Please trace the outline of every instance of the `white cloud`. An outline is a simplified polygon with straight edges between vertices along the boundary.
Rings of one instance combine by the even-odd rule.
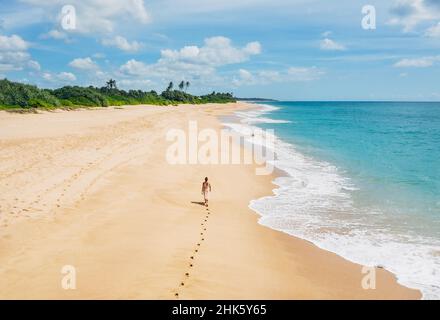
[[[70,66],[77,69],[88,71],[94,71],[100,68],[98,66],[90,57],[85,57],[87,58],[77,58],[73,60],[69,63],[69,67]]]
[[[129,52],[135,52],[141,49],[143,45],[142,43],[135,41],[129,42],[128,40],[121,36],[115,36],[114,38],[108,39],[104,39],[102,42],[103,45],[116,47],[124,51]]]
[[[34,70],[39,71],[41,70],[41,66],[40,65],[37,61],[31,60],[29,60],[27,65],[28,65],[29,68]]]
[[[31,57],[30,57],[29,53],[22,51],[3,51],[5,52],[0,51],[0,60],[1,70],[4,72],[11,71],[15,71],[22,70],[27,67]]]
[[[435,25],[429,28],[425,31],[425,36],[435,38],[439,38],[440,36],[440,22]]]
[[[97,53],[93,54],[93,57],[96,59],[102,59],[106,57],[107,56],[103,53]]]
[[[254,79],[254,77],[250,71],[244,69],[240,69],[239,72],[239,76],[240,80],[245,81],[253,81]]]
[[[324,71],[318,68],[313,66],[314,67],[290,67],[287,71],[288,76],[291,82],[292,81],[298,81],[305,82],[310,81],[317,80],[326,73]]]
[[[256,55],[261,53],[262,47],[261,49],[261,44],[258,42],[250,42],[252,43],[248,43],[244,49],[244,53],[245,52],[250,55]]]
[[[76,76],[72,73],[68,72],[62,72],[58,74],[57,75],[58,79],[62,81],[74,81],[76,80]]]
[[[341,51],[347,49],[343,45],[336,42],[335,41],[328,38],[324,38],[326,39],[321,40],[320,45],[321,50],[334,51]]]
[[[27,42],[23,40],[20,36],[17,35],[7,36],[0,35],[0,51],[10,51],[8,52],[15,51],[23,51],[27,50],[29,46]]]
[[[157,90],[160,90],[163,85],[169,81],[173,81],[188,80],[200,89],[212,90],[214,87],[225,86],[230,86],[232,79],[224,74],[220,68],[227,65],[238,64],[247,61],[253,56],[257,55],[262,51],[260,42],[250,42],[242,46],[237,46],[233,44],[231,40],[225,37],[218,36],[205,39],[202,46],[191,45],[185,46],[177,50],[166,49],[161,51],[161,56],[155,63],[147,63],[134,59],[129,60],[124,64],[120,66],[119,71],[114,75],[121,81],[127,78],[126,87],[130,82],[137,88],[146,86],[145,80],[150,80]]]
[[[408,32],[413,31],[416,26],[422,23],[427,21],[431,21],[440,19],[439,4],[437,0],[397,0],[391,9],[391,13],[393,16],[388,22],[389,24],[403,27],[403,32]]]
[[[44,79],[51,82],[61,82],[63,83],[76,81],[76,76],[72,73],[68,72],[52,73],[48,72],[44,72],[42,75],[43,79]]]
[[[435,62],[440,61],[440,56],[433,56],[429,57],[413,58],[408,58],[402,59],[395,63],[393,67],[404,68],[413,67],[420,68],[424,68],[432,66]]]
[[[42,76],[44,79],[49,81],[53,79],[53,75],[50,73],[46,72],[42,74]]]
[[[244,48],[234,47],[230,39],[222,36],[218,36],[205,39],[204,46],[200,47],[194,46],[186,46],[179,50],[163,50],[161,53],[161,60],[165,61],[191,64],[195,65],[220,66],[239,63],[246,61],[253,55],[258,55],[261,51],[261,44],[258,42],[250,42]]]
[[[51,39],[68,41],[69,40],[69,36],[66,33],[56,29],[53,29],[46,33],[41,35],[40,37],[43,39]]]
[[[7,72],[21,70],[12,64],[6,63],[1,63],[0,61],[0,72]],[[2,77],[4,77],[3,74]],[[1,61],[1,57],[0,59]]]
[[[318,80],[325,72],[317,67],[291,67],[281,71],[275,70],[250,71],[240,67],[235,76],[218,74],[218,69],[222,66],[241,63],[249,60],[251,56],[258,55],[262,50],[260,42],[251,42],[241,47],[234,46],[229,38],[221,37],[206,38],[203,46],[186,46],[178,50],[162,50],[161,56],[156,63],[149,64],[133,59],[128,61],[120,67],[120,78],[125,79],[118,81],[125,86],[133,85],[138,88],[144,88],[153,83],[163,83],[170,80],[187,79],[205,86],[216,85],[228,86],[232,84],[236,86],[247,85],[261,85],[280,82],[304,82]]]
[[[58,16],[53,22],[58,25],[61,20],[60,10],[63,5],[73,5],[76,11],[77,21],[75,30],[68,31],[83,33],[97,33],[102,34],[114,32],[115,27],[119,22],[138,23],[144,24],[150,22],[150,16],[144,4],[143,0],[79,0],[22,0],[22,2],[33,5],[38,8],[42,8],[49,12]]]
[[[252,85],[263,85],[267,84],[283,82],[283,83],[290,82],[307,82],[320,79],[325,73],[324,71],[316,67],[290,67],[285,70],[281,71],[273,70],[263,70],[252,72],[245,69],[240,69],[238,72],[238,77],[234,78],[232,82],[235,86]]]
[[[187,78],[213,77],[217,68],[223,66],[231,64],[235,64],[247,61],[252,56],[261,53],[261,45],[257,42],[251,42],[247,44],[242,48],[233,46],[230,39],[223,37],[213,37],[205,39],[204,46],[200,47],[196,46],[186,46],[178,50],[162,50],[160,59],[155,64],[148,64],[132,59],[120,67],[121,73],[126,75],[143,77],[147,76],[159,78],[167,77],[168,79]]]
[[[15,35],[10,36],[0,35],[0,71],[2,72],[19,71],[25,69],[40,70],[41,67],[37,61],[31,60],[31,55],[27,51],[29,44],[19,36]]]

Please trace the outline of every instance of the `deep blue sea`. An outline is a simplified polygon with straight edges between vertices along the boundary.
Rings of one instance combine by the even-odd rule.
[[[252,201],[250,207],[262,215],[259,223],[310,241],[324,249],[332,251],[354,262],[370,266],[382,266],[396,275],[400,283],[410,287],[420,289],[426,299],[440,298],[440,103],[378,102],[272,102],[245,112],[237,112],[237,122],[232,126],[239,131],[241,126],[274,129],[276,137],[275,149],[276,157],[275,166],[284,171],[284,175],[276,179],[275,195]]]

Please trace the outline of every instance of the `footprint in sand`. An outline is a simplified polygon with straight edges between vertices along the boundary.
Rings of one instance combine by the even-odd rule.
[[[208,216],[210,213],[208,207],[206,210],[208,211],[206,216],[204,220],[205,223],[201,223],[202,226],[204,226],[207,221],[207,219],[210,217]],[[173,295],[177,298],[179,297],[179,294],[177,292]],[[183,282],[181,282],[180,285],[181,286],[183,287],[186,284]],[[194,266],[191,262],[189,265],[190,269],[191,268]],[[197,247],[200,247],[201,245],[200,241],[198,244],[197,242]],[[194,252],[197,253],[200,251],[197,249],[195,249]],[[185,273],[186,278],[187,277],[189,277],[189,273]],[[194,260],[194,256],[190,256],[190,259],[193,260]],[[202,232],[199,234],[202,236],[205,234]],[[206,231],[207,229],[208,228],[203,228],[203,231]],[[201,237],[201,241],[203,241],[206,239],[202,238]]]

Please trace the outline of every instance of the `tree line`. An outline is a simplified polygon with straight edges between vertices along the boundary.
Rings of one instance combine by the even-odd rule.
[[[124,90],[118,89],[116,81],[113,78],[106,82],[106,85],[100,88],[91,86],[87,87],[73,86],[66,86],[56,89],[41,89],[36,86],[22,83],[14,82],[5,79],[0,81],[0,109],[23,109],[40,108],[49,109],[65,107],[69,108],[80,107],[101,107],[127,105],[147,104],[158,105],[193,104],[214,103],[227,103],[236,101],[232,93],[221,93],[213,92],[209,94],[200,96],[192,95],[185,91],[190,87],[190,81],[182,81],[177,85],[178,90],[174,90],[174,83],[170,82],[167,88],[160,94],[153,90],[149,91],[137,90]]]

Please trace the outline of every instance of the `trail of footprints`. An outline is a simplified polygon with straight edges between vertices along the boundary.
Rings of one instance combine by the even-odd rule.
[[[16,198],[14,199],[15,203],[9,211],[9,216],[17,217],[23,213],[28,213],[25,217],[29,217],[29,212],[41,212],[45,210],[53,211],[53,212],[60,208],[66,193],[78,179],[84,175],[89,170],[101,164],[111,156],[111,154],[105,154],[102,158],[94,159],[97,161],[89,162],[83,166],[76,172],[72,175],[44,190],[44,194],[55,192],[55,196],[54,203],[43,203],[39,193],[33,201],[29,202]],[[87,190],[93,183],[93,181],[88,184],[88,186],[78,195],[77,199],[84,200]],[[0,219],[4,210],[0,204]],[[6,219],[3,226],[8,226],[8,219]],[[20,204],[25,207],[20,208]]]
[[[200,238],[197,244],[196,244],[191,256],[189,258],[188,267],[184,275],[183,279],[180,283],[178,289],[174,289],[174,297],[178,299],[179,297],[179,292],[181,292],[184,288],[186,284],[189,280],[191,271],[194,267],[194,265],[197,255],[199,252],[202,245],[205,240],[205,235],[206,237],[208,219],[209,219],[211,213],[209,208],[207,206],[206,210],[206,214],[201,223],[201,227]]]

